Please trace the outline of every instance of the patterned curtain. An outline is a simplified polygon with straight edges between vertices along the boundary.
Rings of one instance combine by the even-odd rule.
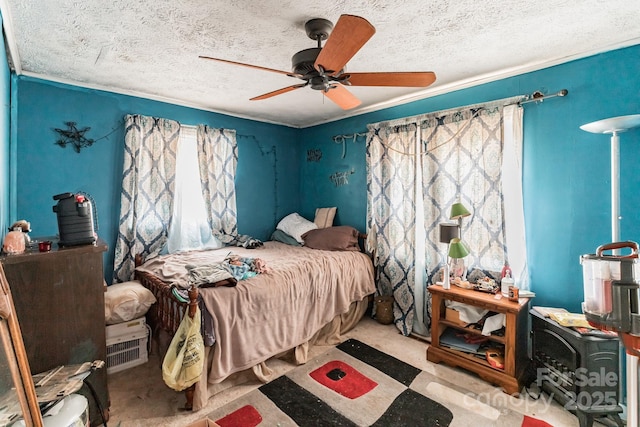
[[[408,335],[411,331],[415,310],[414,286],[415,280],[415,218],[416,212],[415,195],[415,159],[417,132],[416,123],[394,126],[375,125],[369,128],[366,151],[368,208],[367,213],[368,247],[375,249],[377,295],[394,295],[394,322],[403,334]]]
[[[423,161],[424,217],[427,234],[425,254],[428,285],[439,281],[438,273],[446,261],[446,244],[440,243],[438,225],[444,222],[453,222],[449,218],[451,204],[461,202],[473,215],[462,219],[461,237],[471,252],[464,260],[467,271],[476,268],[486,271],[501,271],[506,256],[503,204],[501,185],[502,145],[502,106],[467,109],[449,113],[426,116],[421,123],[421,141],[427,152]],[[431,299],[427,295],[423,309],[425,321],[430,325]]]
[[[368,189],[367,230],[369,237],[368,248],[376,251],[378,267],[378,293],[395,296],[394,316],[396,325],[405,336],[411,333],[418,318],[424,322],[424,329],[430,330],[431,298],[425,287],[440,280],[439,273],[447,259],[445,244],[439,242],[438,224],[451,221],[449,217],[451,205],[460,201],[473,215],[462,219],[461,237],[470,249],[470,255],[464,259],[468,271],[475,268],[488,272],[500,271],[507,257],[503,184],[506,180],[521,188],[521,168],[503,168],[503,105],[513,99],[459,109],[433,113],[386,123],[370,125],[367,143]],[[424,226],[426,236],[424,248],[415,242],[416,211],[421,205],[414,200],[414,185],[421,189]],[[424,259],[427,283],[416,283],[415,272],[416,260]],[[514,215],[523,223],[521,192],[520,199],[509,201],[516,206]],[[524,228],[517,229],[519,245],[524,245]],[[523,265],[522,278],[527,278],[526,259],[517,262]],[[509,157],[510,162],[519,162],[517,154]],[[514,171],[507,177],[503,177],[503,170]],[[415,301],[423,301],[422,307],[414,307]],[[417,163],[414,157],[419,149]],[[513,144],[511,134],[509,144]]]
[[[174,189],[176,156],[180,127],[178,122],[170,120],[136,115],[126,115],[125,120],[125,146],[119,229],[115,250],[114,271],[114,283],[131,280],[135,266],[134,259],[136,253],[146,257],[159,253],[165,242],[170,222]]]
[[[213,129],[203,125],[198,125],[197,132],[198,160],[204,198],[209,224],[214,233],[222,242],[227,243],[231,240],[231,236],[237,236],[237,216],[235,190],[235,177],[238,155],[235,130],[223,129]]]

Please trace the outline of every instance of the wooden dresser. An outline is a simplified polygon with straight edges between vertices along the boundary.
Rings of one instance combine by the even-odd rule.
[[[101,239],[95,244],[59,248],[55,240],[48,239],[53,241],[51,252],[40,253],[37,246],[20,255],[4,255],[0,257],[12,294],[32,374],[43,372],[61,365],[68,365],[99,360],[106,361],[106,350],[104,304],[103,254],[108,248]],[[110,405],[107,384],[106,366],[93,372],[87,379],[94,389],[99,399],[106,419],[108,419]],[[89,401],[91,424],[95,426],[103,423],[97,405],[89,387],[85,384],[80,391]]]

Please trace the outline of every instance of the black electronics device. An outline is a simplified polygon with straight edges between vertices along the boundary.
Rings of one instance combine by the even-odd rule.
[[[532,342],[533,358],[537,373],[537,380],[541,388],[578,417],[580,427],[591,427],[595,419],[607,416],[617,426],[623,425],[619,415],[623,410],[619,403],[619,381],[621,381],[619,367],[619,339],[614,336],[595,336],[582,334],[570,328],[561,326],[556,322],[537,313],[535,309],[530,311],[532,322]]]
[[[53,212],[57,213],[57,218],[59,233],[59,240],[58,244],[61,246],[74,246],[95,243],[96,239],[94,227],[94,220],[93,207],[91,202],[86,195],[80,193],[76,194],[72,193],[62,193],[52,197],[57,200],[57,204],[53,206]]]

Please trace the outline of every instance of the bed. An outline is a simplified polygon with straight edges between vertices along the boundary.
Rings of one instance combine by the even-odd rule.
[[[358,250],[321,250],[274,241],[268,241],[256,249],[228,246],[214,250],[186,252],[156,257],[143,263],[137,258],[136,278],[156,296],[157,303],[152,306],[147,316],[152,329],[174,335],[185,313],[193,315],[198,305],[203,313],[203,329],[210,328],[204,335],[211,333],[216,341],[205,347],[205,368],[199,381],[186,392],[186,408],[196,410],[203,408],[211,396],[233,385],[255,379],[268,383],[273,374],[265,362],[275,356],[286,356],[295,363],[304,363],[310,346],[317,344],[336,344],[342,340],[340,336],[355,326],[365,313],[371,296],[375,292],[373,264],[370,256]],[[184,300],[176,290],[189,288],[186,266],[205,265],[222,261],[230,255],[262,260],[268,271],[237,282],[235,286],[190,287],[188,299]]]

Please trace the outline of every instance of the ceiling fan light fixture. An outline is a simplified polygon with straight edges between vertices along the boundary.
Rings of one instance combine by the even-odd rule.
[[[330,87],[328,80],[325,76],[321,76],[319,75],[313,77],[309,79],[309,83],[312,89],[317,90],[321,90],[326,91],[331,88]]]

